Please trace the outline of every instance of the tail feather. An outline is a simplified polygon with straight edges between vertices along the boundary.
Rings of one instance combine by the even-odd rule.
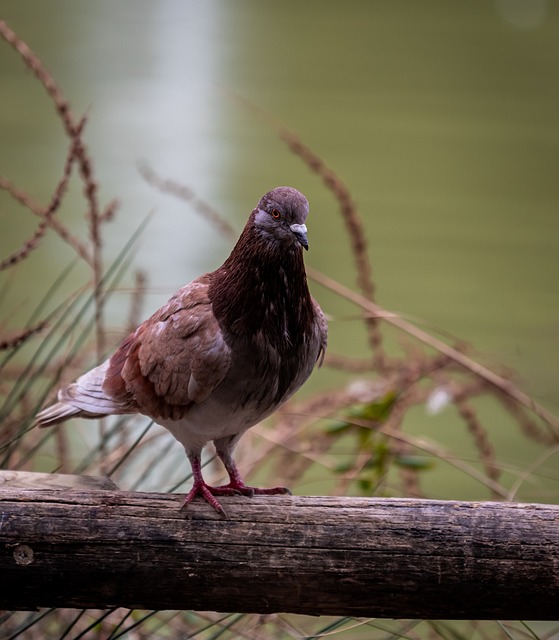
[[[83,375],[75,382],[60,390],[58,394],[58,402],[37,414],[35,421],[40,428],[55,425],[75,417],[92,419],[115,414],[133,413],[129,406],[124,406],[116,400],[106,395],[103,389],[104,378],[108,365],[108,361]]]
[[[62,402],[59,402],[47,408],[36,415],[35,420],[36,425],[41,428],[56,425],[74,417],[93,418],[100,417],[105,414],[93,414],[83,411],[79,408]]]

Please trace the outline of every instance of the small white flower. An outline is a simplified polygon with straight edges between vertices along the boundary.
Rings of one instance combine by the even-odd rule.
[[[430,394],[427,400],[426,405],[427,412],[431,415],[434,415],[441,412],[452,400],[452,396],[446,388],[442,387],[438,387]]]

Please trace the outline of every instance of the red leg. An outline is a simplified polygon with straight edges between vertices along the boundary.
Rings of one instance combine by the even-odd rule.
[[[217,450],[218,455],[222,461],[229,475],[230,481],[227,485],[224,485],[213,489],[220,492],[213,495],[225,495],[235,493],[251,497],[255,495],[291,495],[291,491],[287,487],[262,488],[247,486],[244,482],[230,452]],[[221,493],[222,491],[229,493]]]
[[[251,497],[254,495],[280,495],[291,494],[291,492],[287,487],[264,488],[251,487],[245,484],[235,463],[232,457],[229,453],[217,452],[223,462],[230,477],[230,482],[226,485],[215,487],[208,485],[203,478],[199,454],[188,456],[191,464],[193,477],[193,486],[186,496],[181,508],[185,508],[188,504],[192,502],[196,496],[200,496],[208,502],[217,512],[226,517],[226,512],[215,496],[239,495],[243,495]]]
[[[200,461],[200,454],[188,456],[191,464],[193,477],[193,486],[186,496],[181,508],[185,508],[198,494],[209,503],[217,512],[226,517],[226,512],[222,506],[213,494],[214,488],[206,484],[203,478]]]

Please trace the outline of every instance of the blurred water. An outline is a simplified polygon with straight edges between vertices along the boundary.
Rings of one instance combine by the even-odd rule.
[[[107,256],[115,255],[137,223],[151,210],[156,210],[136,260],[150,275],[152,310],[182,283],[220,263],[229,245],[184,205],[153,191],[137,173],[136,163],[144,158],[164,176],[182,181],[223,212],[239,228],[262,192],[283,183],[301,188],[311,200],[309,263],[346,283],[354,283],[351,259],[333,200],[318,181],[269,129],[236,103],[231,92],[241,94],[297,132],[349,185],[366,223],[380,303],[431,327],[439,327],[472,342],[490,363],[505,362],[519,370],[525,389],[558,412],[557,374],[559,314],[557,295],[559,160],[558,6],[543,0],[463,3],[353,0],[347,2],[278,0],[137,1],[59,0],[56,4],[3,0],[2,15],[46,62],[78,113],[88,110],[88,137],[104,199],[118,197],[122,204],[118,219],[107,229]],[[63,166],[66,142],[50,106],[15,54],[0,42],[0,171],[46,201]],[[332,349],[360,354],[363,338],[347,315],[354,312],[315,286],[324,307],[337,319],[331,325]],[[14,210],[9,200],[0,199],[1,255],[14,250],[33,228],[28,215]],[[46,280],[70,254],[56,246],[44,267]],[[80,226],[81,201],[76,190],[63,214]],[[6,297],[3,302],[25,310],[25,300]],[[30,296],[41,283],[29,281]]]
[[[10,24],[42,58],[71,102],[76,114],[88,113],[87,138],[95,164],[96,176],[104,203],[116,196],[121,204],[119,216],[106,232],[106,256],[115,256],[131,232],[150,211],[158,212],[137,262],[151,275],[156,287],[173,289],[197,273],[197,262],[204,263],[205,252],[201,238],[212,244],[210,227],[189,214],[185,206],[168,197],[162,197],[141,178],[136,165],[145,160],[166,177],[172,177],[194,186],[200,195],[211,199],[222,174],[219,148],[211,132],[215,130],[218,114],[213,77],[220,61],[218,49],[207,45],[215,39],[216,3],[171,2],[114,3],[63,2],[55,7],[26,1],[5,3],[4,13]],[[68,145],[50,104],[13,52],[4,44],[0,54],[2,81],[2,146],[0,160],[2,171],[42,200],[48,199],[62,168]],[[10,243],[2,246],[3,252],[17,246],[23,235],[15,229],[13,216],[4,208],[4,216],[10,220]],[[83,206],[78,189],[67,208],[69,218],[83,219]],[[31,127],[38,128],[37,120],[42,126],[33,137],[26,132]]]

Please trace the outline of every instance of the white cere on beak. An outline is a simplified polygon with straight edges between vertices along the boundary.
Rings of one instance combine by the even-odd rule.
[[[291,231],[296,235],[306,235],[307,233],[307,228],[305,224],[294,224],[290,226]]]
[[[300,244],[306,249],[308,250],[307,229],[306,224],[290,224],[290,229],[297,239]]]

